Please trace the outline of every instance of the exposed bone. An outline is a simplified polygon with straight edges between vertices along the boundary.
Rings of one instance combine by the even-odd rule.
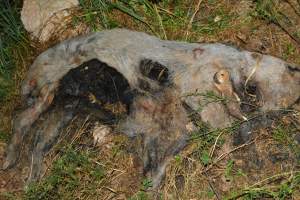
[[[243,51],[221,44],[204,44],[169,41],[164,41],[146,34],[122,29],[116,29],[107,31],[99,32],[65,41],[49,49],[43,53],[34,61],[22,86],[22,95],[28,102],[30,107],[24,110],[14,122],[14,135],[11,143],[8,148],[7,156],[4,168],[10,167],[16,162],[18,155],[18,149],[21,145],[25,134],[39,117],[51,104],[53,95],[57,93],[59,84],[69,71],[90,60],[96,59],[115,69],[127,80],[132,91],[136,90],[140,93],[134,100],[127,119],[120,124],[122,130],[131,137],[142,136],[143,146],[140,155],[144,164],[145,174],[150,173],[155,179],[156,186],[159,184],[168,158],[184,147],[187,136],[186,124],[188,124],[187,114],[182,105],[182,101],[194,111],[198,110],[199,102],[204,101],[201,96],[185,95],[193,92],[202,93],[209,91],[225,91],[217,88],[214,81],[214,75],[222,70],[226,71],[231,78],[229,96],[235,98],[243,93],[246,78],[251,77],[249,83],[254,84],[261,95],[263,101],[257,112],[287,108],[299,99],[300,91],[300,69],[277,58],[261,54],[260,65],[253,73],[253,67],[257,62],[257,53]],[[212,102],[200,112],[201,119],[214,127],[223,127],[229,125],[233,121],[221,102]],[[243,119],[239,109],[239,102],[231,106],[226,104],[231,114],[237,111]]]

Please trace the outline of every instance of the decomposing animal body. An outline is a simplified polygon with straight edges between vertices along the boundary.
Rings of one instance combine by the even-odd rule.
[[[230,125],[235,118],[246,119],[246,115],[240,107],[247,95],[254,96],[258,99],[257,111],[262,112],[289,107],[299,100],[300,90],[300,69],[275,57],[246,51],[242,51],[222,44],[208,44],[165,41],[143,33],[120,29],[115,29],[90,34],[65,41],[49,49],[37,57],[32,65],[22,86],[22,93],[24,100],[25,108],[15,119],[13,125],[13,136],[7,151],[7,155],[4,168],[12,167],[19,157],[21,144],[27,132],[32,132],[32,128],[38,121],[41,127],[38,132],[39,138],[33,151],[40,156],[34,156],[33,180],[38,177],[39,171],[37,166],[41,164],[43,156],[58,135],[61,128],[81,109],[87,112],[98,112],[98,118],[117,124],[117,128],[135,140],[141,139],[141,148],[136,151],[144,166],[144,173],[154,178],[155,185],[158,186],[164,171],[168,159],[183,148],[188,138],[188,127],[189,121],[186,107],[193,111],[198,111],[202,120],[214,127],[224,127]],[[199,111],[199,106],[206,100],[200,95],[209,91],[214,91],[227,98],[234,99],[234,103],[209,102]],[[91,67],[91,62],[99,62],[99,67]],[[63,96],[68,96],[67,100],[58,100]],[[121,118],[115,117],[119,113],[125,114]],[[119,104],[116,109],[112,105]],[[42,121],[42,117],[50,119]]]

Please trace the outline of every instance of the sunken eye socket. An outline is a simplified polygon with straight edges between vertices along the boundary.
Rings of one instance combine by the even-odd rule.
[[[225,74],[221,74],[222,78],[224,75]]]

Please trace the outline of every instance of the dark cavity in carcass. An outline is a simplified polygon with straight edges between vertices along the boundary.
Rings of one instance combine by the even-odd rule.
[[[130,89],[128,81],[124,77],[124,76],[114,69],[103,63],[98,60],[94,59],[87,62],[74,69],[70,70],[63,78],[60,82],[60,86],[54,101],[54,104],[64,104],[64,102],[72,100],[78,101],[79,100],[77,109],[87,109],[91,108],[100,109],[106,112],[113,114],[117,114],[117,108],[113,108],[114,104],[124,107],[120,110],[119,115],[123,111],[128,111],[129,107],[133,100],[134,95],[134,91]]]
[[[140,63],[140,70],[142,75],[156,81],[160,84],[167,84],[169,81],[169,71],[167,67],[157,62],[153,61],[149,59],[143,59]]]

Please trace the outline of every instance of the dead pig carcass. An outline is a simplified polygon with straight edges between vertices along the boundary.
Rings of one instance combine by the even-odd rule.
[[[44,52],[34,61],[22,86],[22,94],[27,107],[15,118],[13,128],[14,135],[8,149],[4,168],[8,168],[14,165],[19,157],[20,147],[25,135],[42,115],[56,115],[60,110],[63,122],[56,117],[52,117],[54,122],[42,123],[42,127],[38,131],[41,137],[33,152],[40,155],[35,157],[35,174],[33,179],[37,179],[43,155],[47,150],[46,146],[50,145],[58,135],[61,128],[66,125],[79,108],[86,109],[81,103],[88,100],[89,92],[96,93],[94,101],[100,98],[102,103],[99,108],[119,102],[127,108],[120,111],[128,117],[120,121],[118,128],[132,138],[141,137],[143,141],[139,155],[143,163],[145,174],[149,174],[153,177],[155,186],[159,185],[168,158],[183,148],[188,137],[188,112],[197,110],[203,99],[200,94],[210,91],[214,91],[227,98],[236,99],[226,104],[212,102],[203,107],[200,113],[201,120],[208,123],[213,127],[222,127],[229,126],[237,116],[245,117],[240,108],[239,98],[247,100],[247,95],[256,96],[258,100],[256,111],[261,112],[286,108],[299,101],[300,89],[300,71],[297,67],[271,56],[240,50],[221,44],[206,44],[164,41],[144,33],[136,32],[123,29],[116,29],[95,33],[65,41]],[[103,69],[110,71],[113,76],[110,80],[118,80],[119,84],[115,85],[115,81],[108,81],[107,77],[100,77]],[[105,92],[105,83],[116,88],[118,98],[108,96],[114,91],[109,89]],[[65,103],[59,104],[57,99],[66,94],[69,98]],[[215,76],[228,76],[225,82]],[[86,78],[79,78],[86,70]],[[88,112],[94,112],[98,109],[88,109]],[[53,109],[51,104],[58,104]],[[106,118],[102,113],[100,118]],[[244,92],[249,88],[253,90]]]

